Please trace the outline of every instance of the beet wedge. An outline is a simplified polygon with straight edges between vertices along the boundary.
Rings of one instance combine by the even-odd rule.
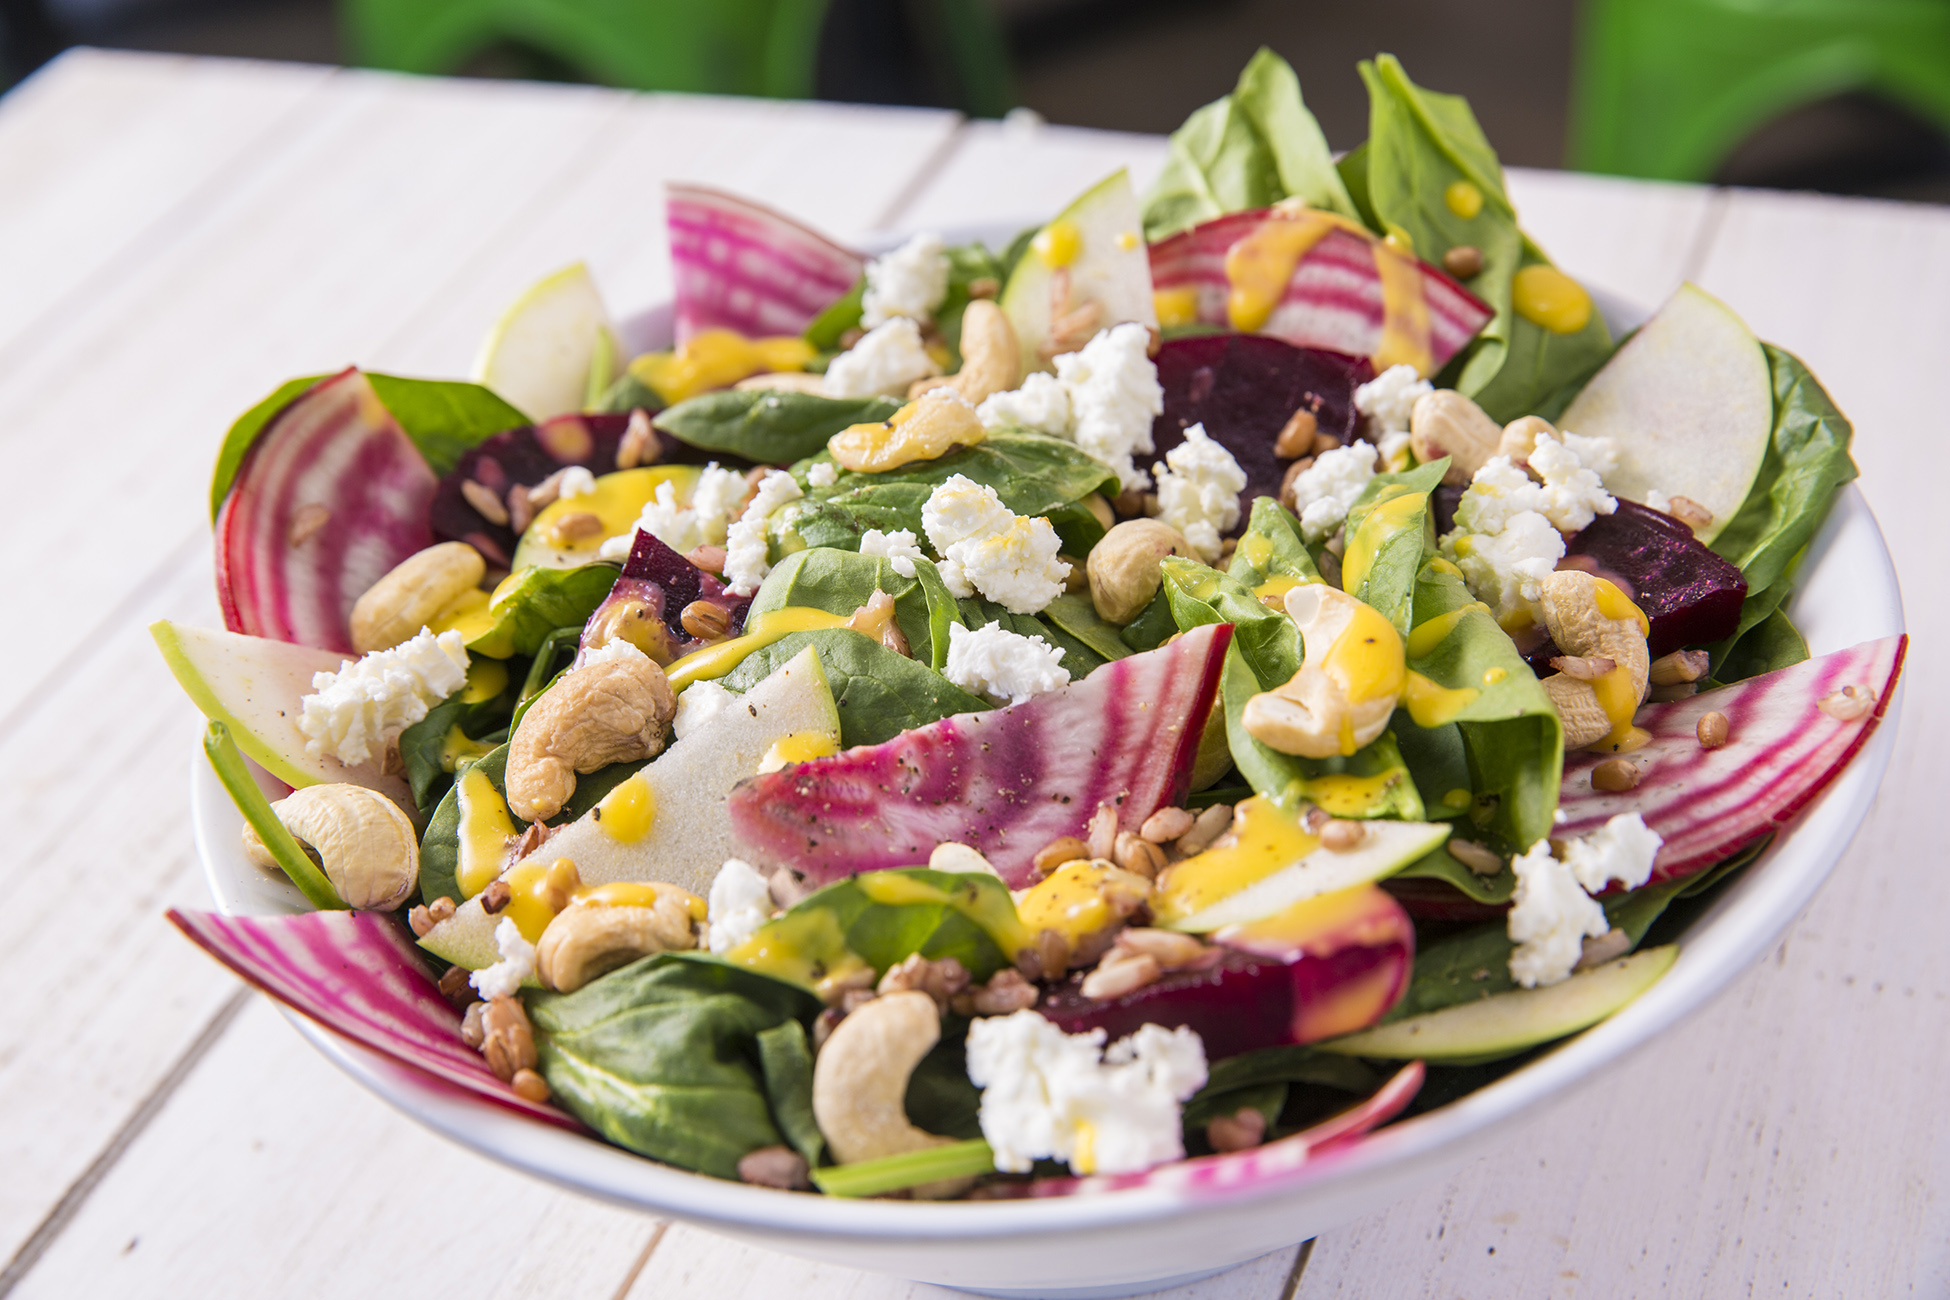
[[[1589,834],[1614,815],[1636,812],[1666,841],[1654,863],[1653,882],[1686,876],[1737,853],[1788,822],[1826,788],[1869,737],[1885,711],[1906,654],[1907,636],[1898,635],[1862,644],[1673,703],[1648,705],[1638,713],[1637,724],[1652,734],[1651,743],[1627,756],[1642,774],[1635,789],[1614,793],[1593,789],[1590,772],[1610,755],[1595,752],[1566,755],[1560,808],[1565,820],[1554,833],[1567,837]],[[1874,691],[1874,704],[1852,718],[1839,718],[1819,707],[1823,699],[1850,686]],[[1714,750],[1701,747],[1696,730],[1699,718],[1712,710],[1724,714],[1729,721],[1728,743]]]
[[[236,632],[354,655],[348,617],[358,597],[404,559],[434,543],[427,518],[439,482],[429,466],[357,368],[351,368],[306,390],[278,415],[251,446],[216,521],[216,580],[226,628]]]
[[[1386,318],[1382,275],[1376,264],[1378,240],[1366,233],[1338,227],[1323,235],[1297,262],[1282,296],[1268,318],[1252,332],[1270,335],[1295,345],[1373,358],[1382,348]],[[1234,245],[1269,221],[1288,219],[1268,208],[1217,217],[1150,246],[1153,286],[1162,304],[1177,295],[1197,322],[1231,328],[1228,304],[1232,288],[1225,262]],[[1453,356],[1493,317],[1492,309],[1436,268],[1417,261],[1427,322],[1431,374]]]
[[[1116,807],[1121,829],[1134,830],[1155,810],[1183,799],[1232,626],[1201,626],[1159,649],[1106,664],[1083,680],[1005,709],[946,718],[874,746],[860,747],[749,779],[735,788],[727,801],[733,832],[752,860],[771,867],[790,866],[820,885],[861,872],[921,864],[939,842],[962,842],[982,852],[1013,889],[1031,883],[1034,853],[1061,836],[1082,834],[1100,803]]]
[[[675,332],[679,343],[705,329],[724,328],[752,337],[801,334],[824,309],[848,292],[864,272],[865,259],[799,223],[760,205],[709,188],[674,184],[666,187],[667,226],[675,284]]]

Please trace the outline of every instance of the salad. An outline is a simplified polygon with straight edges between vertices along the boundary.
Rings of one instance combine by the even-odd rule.
[[[224,630],[154,626],[177,677],[211,720],[205,749],[245,818],[244,850],[317,909],[284,918],[176,918],[238,971],[341,1031],[499,1101],[686,1170],[788,1190],[938,1198],[1037,1195],[1290,1139],[1323,1146],[1456,1097],[1628,1004],[1670,968],[1685,921],[1836,776],[1877,724],[1902,666],[1900,636],[1813,659],[1784,610],[1797,563],[1853,469],[1849,425],[1805,367],[1690,285],[1622,340],[1583,288],[1520,230],[1495,155],[1462,100],[1416,87],[1390,55],[1361,65],[1373,108],[1369,141],[1335,159],[1281,59],[1261,50],[1230,95],[1188,119],[1147,197],[1113,174],[1000,250],[923,233],[872,259],[734,195],[671,187],[676,344],[631,357],[580,266],[538,283],[493,329],[470,383],[350,371],[290,380],[232,426],[211,490]],[[245,757],[290,789],[267,802]]]

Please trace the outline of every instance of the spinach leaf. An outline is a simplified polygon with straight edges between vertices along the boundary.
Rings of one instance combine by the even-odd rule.
[[[763,390],[710,392],[669,406],[654,418],[654,426],[693,447],[764,464],[786,465],[820,453],[833,435],[853,425],[887,420],[902,404],[891,398],[873,397],[839,399],[804,393]]]
[[[1719,684],[1729,684],[1806,661],[1810,656],[1809,648],[1784,611],[1776,609],[1733,642],[1724,655],[1718,656],[1712,679]]]
[[[755,1035],[765,1089],[773,1118],[793,1148],[801,1154],[813,1168],[819,1166],[824,1148],[824,1138],[817,1125],[812,1104],[813,1054],[804,1025],[798,1019],[787,1019]]]
[[[948,373],[958,370],[962,362],[959,346],[963,313],[974,296],[970,288],[978,281],[989,280],[997,287],[1006,282],[1007,275],[1000,261],[982,244],[978,242],[946,248],[949,271],[946,295],[933,315],[934,330],[948,350]],[[803,337],[820,353],[836,353],[846,332],[862,326],[863,299],[866,283],[863,275],[844,296],[827,307],[808,327]],[[994,296],[995,288],[991,288],[987,296]]]
[[[1199,1124],[1227,1111],[1212,1106],[1210,1099],[1272,1083],[1323,1086],[1359,1095],[1371,1094],[1382,1082],[1374,1070],[1356,1058],[1336,1055],[1305,1046],[1279,1046],[1247,1052],[1212,1063],[1205,1086],[1187,1102],[1186,1117],[1189,1124],[1196,1112],[1202,1115]]]
[[[1417,878],[1440,880],[1471,900],[1481,903],[1498,904],[1508,902],[1515,890],[1515,874],[1506,868],[1491,876],[1479,876],[1449,853],[1445,844],[1396,873],[1398,878]]]
[[[841,350],[841,339],[846,332],[858,326],[861,318],[866,281],[863,273],[848,291],[822,311],[805,330],[803,337],[817,352],[828,353]]]
[[[960,621],[959,608],[931,560],[916,560],[914,578],[901,577],[886,558],[862,555],[856,551],[821,546],[789,554],[768,574],[755,596],[746,617],[748,621],[761,614],[789,606],[810,607],[848,616],[866,604],[877,591],[885,592],[895,600],[895,621],[907,640],[914,659],[937,670],[946,662],[949,623]]]
[[[626,368],[602,395],[594,409],[603,413],[628,413],[641,408],[654,414],[666,406],[663,396],[630,370]]]
[[[1038,617],[1053,630],[1079,644],[1098,660],[1108,662],[1128,656],[1133,651],[1121,640],[1120,629],[1097,614],[1090,596],[1084,592],[1071,592],[1058,596]]]
[[[726,688],[743,694],[808,645],[815,648],[838,709],[842,746],[881,744],[906,730],[955,714],[990,709],[987,701],[967,693],[921,663],[890,650],[863,634],[842,628],[793,633],[749,655],[722,681]]]
[[[504,740],[518,696],[519,684],[510,677],[504,689],[489,699],[468,701],[466,688],[434,706],[422,720],[406,728],[398,739],[401,758],[417,807],[426,815],[440,801],[453,777],[447,743],[455,728],[469,741],[479,742],[494,736]],[[495,661],[476,661],[492,664],[506,676]]]
[[[1297,519],[1271,496],[1259,496],[1254,501],[1249,519],[1226,572],[1249,589],[1256,589],[1274,578],[1289,578],[1301,582],[1318,582],[1323,580],[1306,545]]]
[[[1290,65],[1263,46],[1246,65],[1232,94],[1194,112],[1171,137],[1166,165],[1143,204],[1146,238],[1153,241],[1225,213],[1263,207],[1286,197],[1301,197],[1311,206],[1353,217],[1355,212],[1317,121],[1304,105],[1299,82]]]
[[[490,602],[491,626],[468,642],[468,650],[492,658],[535,655],[547,637],[561,627],[582,627],[608,594],[621,569],[605,562],[564,569],[536,566],[522,570],[497,590]]]
[[[1119,640],[1134,652],[1145,652],[1156,648],[1179,631],[1167,593],[1161,588],[1151,603],[1134,619],[1119,632]]]
[[[795,1095],[791,1079],[768,1079],[758,1037],[787,1022],[807,1022],[821,1010],[816,998],[784,982],[698,954],[664,953],[640,960],[569,994],[529,994],[526,1003],[536,1032],[540,1068],[557,1100],[605,1138],[627,1149],[687,1169],[735,1180],[738,1160],[753,1150],[785,1140],[771,1107],[771,1094]],[[788,1063],[775,1037],[773,1057],[782,1066]]]
[[[801,967],[812,979],[822,978],[850,953],[881,973],[915,953],[934,961],[954,957],[980,983],[1010,962],[1003,945],[1018,943],[1021,928],[1007,887],[997,876],[908,868],[870,873],[870,878],[852,877],[823,887],[759,929],[748,947],[761,948],[780,960],[780,974],[789,978]]]
[[[213,522],[217,516],[248,450],[267,424],[302,393],[330,375],[312,375],[288,380],[240,416],[230,427],[220,448],[211,485],[210,505]]]
[[[944,1018],[940,1039],[910,1076],[903,1107],[911,1122],[927,1132],[964,1140],[982,1138],[978,1115],[981,1091],[967,1078],[965,1043],[968,1019],[952,1014]]]
[[[1346,546],[1343,562],[1343,586],[1352,594],[1384,615],[1404,637],[1412,627],[1415,583],[1426,554],[1434,554],[1434,522],[1428,499],[1448,468],[1447,457],[1408,471],[1376,475],[1351,506],[1346,525]]]

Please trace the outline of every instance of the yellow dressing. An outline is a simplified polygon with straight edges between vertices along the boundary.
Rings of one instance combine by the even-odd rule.
[[[1483,681],[1486,686],[1492,686],[1498,684],[1508,677],[1507,670],[1501,667],[1492,667],[1483,673]]]
[[[1409,671],[1403,701],[1416,725],[1425,729],[1440,726],[1452,720],[1480,695],[1475,688],[1447,688],[1419,673]]]
[[[1381,340],[1371,360],[1377,374],[1396,364],[1412,365],[1419,375],[1427,376],[1434,370],[1429,310],[1424,293],[1421,263],[1411,255],[1382,241],[1374,245],[1375,266],[1381,283],[1384,316]]]
[[[1602,616],[1615,620],[1629,620],[1636,623],[1641,636],[1649,636],[1649,622],[1643,612],[1616,585],[1605,579],[1600,578],[1596,580],[1596,604]]]
[[[1350,703],[1400,694],[1404,686],[1405,666],[1402,640],[1391,623],[1377,611],[1363,603],[1323,658],[1321,667],[1340,684]],[[1351,733],[1344,737],[1343,753],[1354,753]]]
[[[1522,268],[1515,274],[1513,286],[1513,304],[1518,314],[1542,328],[1558,334],[1574,334],[1584,329],[1591,317],[1592,301],[1583,287],[1570,277],[1550,265],[1537,264]]]
[[[1473,800],[1473,793],[1466,789],[1456,788],[1450,790],[1443,795],[1441,802],[1447,808],[1459,810],[1468,808]]]
[[[1239,542],[1236,553],[1246,564],[1258,569],[1263,569],[1272,558],[1273,550],[1271,539],[1263,534],[1255,533],[1247,533]]]
[[[872,970],[868,963],[849,948],[837,919],[828,909],[815,908],[786,914],[761,927],[749,940],[725,953],[725,959],[812,989],[826,1001],[836,1000],[840,990],[859,979],[859,972]]]
[[[489,611],[489,594],[476,588],[469,588],[444,606],[428,621],[428,626],[436,635],[451,630],[460,632],[465,643],[492,627],[493,619]],[[470,668],[470,685],[474,676]]]
[[[678,659],[667,667],[666,676],[673,691],[680,692],[696,681],[720,678],[732,672],[746,657],[794,632],[845,626],[847,616],[810,608],[789,606],[763,613],[748,621],[744,635],[699,650]]]
[[[1198,320],[1199,297],[1196,287],[1186,286],[1153,290],[1154,309],[1161,327],[1167,328],[1192,324]]]
[[[815,731],[793,733],[780,738],[773,743],[761,759],[758,770],[761,774],[779,770],[783,767],[838,753],[837,739],[831,733]]]
[[[462,703],[477,703],[496,698],[505,690],[508,679],[507,667],[503,661],[491,659],[475,659],[470,664],[465,685],[460,693],[459,698]],[[481,592],[484,607],[487,595]]]
[[[537,512],[527,535],[549,547],[593,560],[605,539],[631,531],[645,504],[653,498],[660,483],[672,482],[678,504],[686,505],[700,472],[696,466],[655,466],[613,472],[595,478],[595,492],[558,499]],[[564,536],[559,525],[566,516],[592,513],[601,523],[603,531],[585,536]]]
[[[610,838],[620,843],[633,843],[640,840],[648,833],[655,821],[657,813],[655,795],[642,773],[638,772],[620,782],[606,794],[593,811],[594,818]]]
[[[508,844],[516,833],[505,799],[483,771],[471,766],[459,775],[455,784],[459,825],[456,882],[461,902],[473,897],[499,876],[503,867]]]
[[[1444,189],[1444,203],[1454,215],[1465,220],[1473,219],[1481,210],[1484,199],[1481,190],[1469,181],[1458,179]]]
[[[1638,691],[1627,670],[1620,665],[1590,682],[1598,702],[1614,728],[1596,747],[1620,752],[1634,729],[1633,721],[1639,702]]]
[[[616,882],[575,891],[573,902],[577,906],[618,906],[653,907],[662,891],[673,890],[683,895],[689,912],[694,920],[702,921],[705,917],[705,901],[687,891],[672,887],[633,882]]]
[[[1431,558],[1428,562],[1428,567],[1437,571],[1459,579],[1463,577],[1462,571],[1453,563],[1445,558],[1437,556]]]
[[[830,437],[827,448],[844,467],[862,473],[884,473],[916,461],[939,458],[955,446],[973,446],[985,440],[987,431],[974,420],[948,425],[936,419],[934,431],[918,436],[905,428],[921,407],[920,401],[907,402],[888,419],[853,425]]]
[[[1090,1175],[1096,1171],[1094,1147],[1096,1133],[1095,1126],[1087,1120],[1078,1120],[1075,1126],[1070,1163],[1074,1172],[1080,1175]]]
[[[1376,806],[1401,779],[1399,773],[1389,772],[1367,777],[1344,774],[1330,774],[1309,778],[1305,784],[1306,796],[1329,813],[1338,817],[1355,817],[1364,815]]]
[[[497,745],[471,739],[464,733],[459,724],[450,727],[443,739],[440,760],[443,771],[452,772],[458,771],[463,764],[481,758],[495,749]]]
[[[1421,659],[1431,653],[1454,632],[1456,628],[1471,611],[1480,611],[1486,614],[1493,612],[1483,602],[1472,602],[1447,613],[1428,619],[1411,630],[1406,642],[1407,656],[1411,659]]]
[[[1210,848],[1174,866],[1163,876],[1159,895],[1154,907],[1161,922],[1168,924],[1191,915],[1296,862],[1319,847],[1319,839],[1306,831],[1295,815],[1281,809],[1263,794],[1240,803],[1236,842],[1228,846]]]
[[[1034,934],[1046,929],[1056,931],[1074,947],[1085,937],[1102,931],[1116,919],[1105,896],[1104,884],[1110,869],[1107,865],[1089,860],[1076,860],[1065,865],[1026,892],[1015,904],[1019,918],[1028,933]]]
[[[1005,888],[984,888],[973,882],[946,889],[903,872],[866,872],[854,878],[862,893],[874,903],[891,906],[931,904],[950,906],[990,936],[1007,959],[1013,959],[1016,954],[1033,943],[1034,931],[1025,925]]]
[[[1360,524],[1347,538],[1343,559],[1343,590],[1352,593],[1357,592],[1369,573],[1380,546],[1390,537],[1405,529],[1423,507],[1426,496],[1402,485],[1384,489],[1384,495],[1366,511]]]
[[[669,352],[643,354],[629,364],[629,372],[672,404],[712,389],[721,388],[759,372],[800,371],[814,358],[814,350],[802,337],[786,336],[750,339],[726,329],[706,329]]]
[[[1052,268],[1060,268],[1071,264],[1082,251],[1082,233],[1076,225],[1068,220],[1058,219],[1043,228],[1031,241],[1031,248],[1046,265]]]
[[[1273,576],[1253,589],[1253,593],[1261,603],[1275,610],[1284,611],[1285,594],[1293,589],[1306,584],[1301,579],[1288,575],[1281,574]]]
[[[1319,241],[1336,228],[1351,229],[1365,238],[1373,238],[1347,220],[1326,212],[1302,211],[1292,215],[1271,218],[1234,243],[1226,252],[1224,266],[1230,288],[1227,306],[1228,321],[1236,332],[1251,333],[1263,327],[1283,298],[1298,264]]]
[[[511,890],[511,899],[501,915],[512,919],[526,940],[537,943],[553,917],[571,906],[653,906],[659,897],[669,892],[680,895],[692,920],[703,921],[707,910],[704,900],[676,885],[633,882],[619,882],[583,887],[573,861],[559,857],[548,864],[535,859],[521,864],[502,878]]]

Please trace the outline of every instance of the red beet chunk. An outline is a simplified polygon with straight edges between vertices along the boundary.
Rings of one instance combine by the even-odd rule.
[[[582,647],[588,648],[591,629],[607,625],[614,606],[632,601],[646,606],[666,629],[671,660],[704,647],[708,643],[692,636],[682,625],[682,610],[700,600],[723,607],[729,618],[729,635],[740,635],[751,598],[728,595],[720,578],[695,567],[681,555],[652,535],[638,530],[629,557],[616,583],[586,624]]]
[[[1163,344],[1155,360],[1164,393],[1164,412],[1154,423],[1153,436],[1159,458],[1182,442],[1186,427],[1202,422],[1207,434],[1229,450],[1247,475],[1248,483],[1240,497],[1241,521],[1249,517],[1254,497],[1277,494],[1289,461],[1274,455],[1273,444],[1294,411],[1304,408],[1315,414],[1318,430],[1351,441],[1357,417],[1353,402],[1354,389],[1374,376],[1368,359],[1317,349],[1303,348],[1263,335],[1219,334],[1173,340]]]

